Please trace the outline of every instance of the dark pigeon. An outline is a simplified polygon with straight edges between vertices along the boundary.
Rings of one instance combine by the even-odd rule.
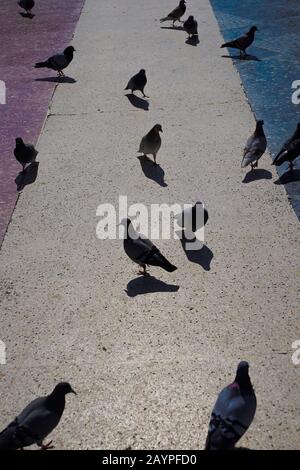
[[[146,74],[144,69],[141,69],[139,72],[130,79],[125,89],[126,90],[131,90],[131,94],[132,93],[137,90],[141,91],[141,92],[145,98],[146,96],[144,93],[144,89],[147,82]]]
[[[205,208],[202,202],[197,201],[194,205],[185,209],[179,214],[175,216],[176,219],[179,226],[183,228],[190,234],[191,232],[194,233],[201,228],[207,223],[208,219],[208,212]]]
[[[256,26],[252,26],[248,32],[244,35],[232,41],[225,43],[220,47],[222,48],[226,48],[224,47],[230,48],[234,48],[240,50],[240,56],[242,53],[246,56],[246,49],[253,43],[255,36],[255,32],[259,30],[257,28]]]
[[[28,15],[31,15],[31,11],[35,4],[35,1],[33,0],[19,0],[18,3],[19,6],[25,10]]]
[[[138,274],[147,275],[146,269],[146,265],[154,266],[158,266],[167,271],[172,272],[178,268],[173,265],[163,256],[159,250],[149,239],[145,238],[134,229],[130,219],[126,218],[128,219],[123,219],[121,223],[124,227],[125,231],[124,240],[124,249],[129,258],[136,263],[140,265],[144,270]]]
[[[198,24],[196,20],[195,20],[193,16],[189,16],[187,20],[184,22],[183,27],[189,36],[189,38],[193,36],[198,35]]]
[[[162,131],[162,127],[160,124],[156,124],[142,139],[140,144],[139,151],[140,152],[144,154],[145,156],[149,154],[153,155],[154,159],[154,163],[156,164],[156,156],[161,146],[161,141],[160,132],[164,132]]]
[[[297,127],[294,133],[291,138],[286,141],[283,145],[280,151],[275,158],[272,164],[276,166],[280,166],[283,162],[289,162],[290,170],[294,169],[293,168],[293,162],[300,154],[300,123],[298,123]]]
[[[25,166],[35,160],[38,154],[38,152],[33,145],[29,144],[25,144],[22,139],[23,138],[18,137],[17,139],[16,137],[16,146],[14,150],[14,154],[17,161],[22,165],[23,171],[24,173]]]
[[[256,128],[254,132],[247,141],[244,151],[243,160],[242,158],[241,167],[244,168],[250,164],[252,169],[258,166],[258,161],[262,156],[265,152],[267,147],[267,142],[265,134],[263,129],[264,121],[262,120],[258,120],[256,126]]]
[[[180,2],[178,6],[173,10],[165,17],[160,19],[160,22],[171,21],[173,22],[173,26],[176,21],[180,21],[180,19],[184,14],[186,10],[185,0],[180,0]]]
[[[213,409],[211,416],[205,448],[205,450],[226,450],[233,449],[236,444],[248,429],[252,422],[256,411],[257,402],[255,393],[248,373],[249,365],[245,360],[238,364],[236,375],[234,382],[223,389],[220,393]]]
[[[44,450],[51,448],[52,441],[45,445],[43,444],[43,440],[51,433],[58,424],[62,416],[65,406],[65,395],[69,393],[75,393],[69,383],[61,382],[54,389],[50,395],[37,398],[27,405],[23,411],[0,433],[0,450],[15,450],[36,444]]]
[[[64,69],[71,63],[73,59],[73,55],[75,50],[73,46],[68,46],[63,52],[50,57],[50,58],[43,62],[39,62],[35,64],[35,68],[48,68],[58,72],[59,77],[63,77],[64,75],[65,74],[61,71]]]

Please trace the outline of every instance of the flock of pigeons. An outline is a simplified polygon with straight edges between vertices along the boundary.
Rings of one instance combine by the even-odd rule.
[[[249,365],[245,360],[238,364],[235,380],[221,391],[213,409],[210,420],[205,449],[232,449],[247,430],[253,420],[256,410],[256,396],[249,375]],[[51,448],[52,440],[47,444],[43,444],[44,439],[49,435],[58,424],[65,408],[65,395],[71,393],[75,393],[70,384],[63,382],[58,384],[48,396],[38,398],[32,401],[0,434],[0,449],[21,449],[36,443],[42,450]],[[169,272],[178,269],[168,261],[151,241],[135,231],[130,219],[125,219],[120,223],[125,227],[124,247],[126,254],[144,270],[140,273],[146,276],[146,265],[158,266]],[[242,168],[249,166],[253,169],[258,166],[258,161],[266,151],[267,143],[263,128],[264,121],[260,120],[257,124],[254,132],[247,141],[242,162]],[[300,155],[300,122],[295,132],[291,138],[285,142],[272,164],[279,165],[287,161],[293,169],[293,161]],[[157,154],[160,149],[162,126],[157,123],[141,140],[139,151],[145,156],[152,154],[155,166]],[[63,77],[63,70],[69,65],[73,58],[74,48],[70,45],[64,51],[36,64],[36,68],[46,67],[58,72],[59,77]],[[14,153],[24,172],[26,166],[35,160],[38,154],[33,145],[24,143],[22,138],[17,138]],[[247,48],[252,44],[257,29],[254,25],[245,35],[221,46],[239,49],[241,55],[245,56]],[[147,81],[145,70],[143,69],[130,79],[125,89],[132,92],[139,91],[146,97],[144,91]],[[179,5],[170,13],[159,21],[179,22],[186,11],[185,0],[180,0]],[[189,220],[189,229],[195,233],[198,228],[195,215],[198,205],[203,203],[198,202],[191,208],[189,213],[182,213],[182,227],[186,225],[184,220]],[[183,28],[190,37],[198,34],[198,25],[193,16],[189,16],[187,21],[183,22]],[[25,9],[27,15],[32,15],[31,11],[35,4],[34,0],[21,0],[17,3]],[[208,212],[203,206],[203,215],[202,222],[205,226],[208,219]]]

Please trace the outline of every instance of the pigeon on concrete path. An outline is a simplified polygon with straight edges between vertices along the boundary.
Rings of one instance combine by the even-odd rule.
[[[37,398],[27,405],[23,411],[0,433],[0,450],[15,450],[24,448],[33,444],[37,444],[41,449],[46,450],[52,448],[52,441],[44,445],[43,441],[54,429],[58,424],[62,416],[65,406],[65,395],[69,393],[77,394],[72,388],[70,384],[65,382],[60,382],[54,389],[50,395]]]
[[[198,24],[196,20],[195,20],[193,16],[189,16],[187,20],[184,22],[183,27],[185,31],[186,31],[190,39],[193,35],[194,36],[198,35]]]
[[[73,55],[75,50],[73,46],[69,46],[61,53],[59,53],[53,56],[52,56],[45,61],[43,62],[39,62],[35,64],[35,68],[48,68],[58,72],[58,77],[63,77],[64,75],[63,71],[62,70],[66,68],[72,61],[73,59]]]
[[[142,152],[145,156],[149,154],[154,156],[154,164],[156,164],[156,156],[161,146],[161,141],[160,132],[164,132],[162,130],[162,126],[159,124],[157,124],[142,138],[138,152]]]
[[[134,91],[138,90],[142,93],[144,97],[147,97],[144,92],[144,89],[146,85],[147,81],[146,74],[144,69],[141,69],[137,74],[130,78],[130,79],[125,89],[126,90],[131,90],[132,95]]]
[[[256,26],[252,26],[248,32],[244,35],[232,41],[225,43],[220,47],[222,48],[226,48],[224,47],[230,48],[234,48],[240,50],[240,57],[242,53],[246,56],[246,49],[253,43],[255,36],[255,32],[259,30]]]
[[[256,124],[256,128],[254,132],[247,141],[244,151],[243,160],[242,158],[241,167],[244,168],[250,164],[252,169],[258,166],[258,161],[262,156],[265,152],[267,147],[267,142],[265,134],[263,129],[264,121],[259,119]]]
[[[300,154],[300,123],[298,123],[297,127],[294,133],[291,138],[286,141],[283,145],[280,151],[275,158],[272,164],[276,166],[280,166],[283,162],[289,162],[290,170],[294,169],[293,168],[293,162]]]
[[[179,214],[175,216],[176,219],[179,226],[183,228],[190,234],[191,232],[195,233],[207,223],[208,219],[208,212],[205,208],[203,202],[197,201],[194,205],[186,208]]]
[[[180,19],[184,14],[186,10],[185,0],[180,0],[180,2],[178,6],[173,10],[165,17],[160,19],[160,22],[171,21],[173,22],[173,26],[176,21],[179,21],[180,23]]]
[[[146,269],[146,265],[154,266],[158,266],[169,272],[176,271],[177,267],[173,265],[164,257],[156,246],[149,240],[135,230],[129,218],[122,220],[120,225],[123,225],[125,230],[124,241],[124,249],[129,258],[143,268],[143,271],[138,273],[142,275],[147,275]]]
[[[247,361],[243,361],[238,364],[235,380],[221,391],[215,404],[211,416],[205,448],[207,450],[227,450],[232,449],[247,430],[253,421],[256,410],[257,403],[255,393],[248,373],[249,365]]]
[[[23,138],[18,137],[17,139],[16,137],[16,146],[14,150],[14,154],[17,161],[21,164],[23,169],[22,171],[24,172],[25,166],[35,160],[38,154],[38,152],[32,144],[25,144],[22,139]]]

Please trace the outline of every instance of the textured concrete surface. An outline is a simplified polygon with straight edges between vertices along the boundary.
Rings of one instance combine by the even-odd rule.
[[[185,33],[161,28],[157,20],[174,6],[174,1],[142,0],[100,2],[96,0],[87,0],[73,39],[78,59],[71,64],[68,74],[78,81],[58,87],[39,143],[40,177],[20,197],[1,250],[1,337],[7,344],[7,366],[1,366],[1,400],[0,427],[4,426],[29,400],[50,390],[58,380],[69,380],[78,393],[78,397],[68,397],[65,415],[52,437],[57,448],[166,448],[189,449],[203,447],[210,413],[219,389],[233,379],[238,359],[248,359],[258,399],[256,420],[240,443],[246,447],[258,449],[299,448],[299,369],[291,364],[292,342],[299,338],[299,314],[297,298],[299,256],[297,246],[300,228],[283,189],[267,178],[243,183],[245,172],[240,169],[242,148],[254,125],[254,119],[232,63],[221,58],[219,46],[222,40],[208,0],[189,0],[188,9],[199,21],[200,43],[195,47],[185,43]],[[129,202],[189,202],[200,195],[207,204],[210,216],[206,231],[206,249],[189,262],[178,240],[156,242],[162,250],[180,269],[171,274],[152,267],[153,280],[136,278],[136,266],[126,257],[120,241],[101,241],[96,238],[96,207],[103,202],[117,203],[119,194],[128,195]],[[135,153],[141,137],[157,121],[164,127],[163,143],[158,159],[164,172],[165,186],[145,177]],[[143,66],[148,74],[149,111],[132,107],[122,90],[130,76]],[[271,172],[270,158],[267,154],[261,161],[260,167]]]
[[[1,5],[0,28],[1,55],[0,72],[0,80],[4,81],[6,86],[6,105],[0,104],[1,127],[0,134],[1,155],[0,162],[0,246],[4,237],[17,198],[18,192],[21,188],[19,174],[21,167],[14,157],[13,152],[16,137],[22,137],[25,142],[36,144],[47,114],[49,103],[56,85],[56,74],[46,69],[34,69],[34,64],[58,52],[69,44],[85,0],[50,0],[39,0],[36,4],[33,11],[35,15],[33,19],[25,18],[20,15],[21,10],[16,1],[5,2]],[[36,172],[29,172],[26,184],[32,183],[36,176]]]

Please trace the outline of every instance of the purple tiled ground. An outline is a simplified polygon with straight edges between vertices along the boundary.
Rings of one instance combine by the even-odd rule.
[[[37,78],[56,76],[55,72],[39,69],[34,69],[34,64],[65,48],[70,43],[85,0],[38,0],[33,11],[35,15],[34,19],[24,18],[18,13],[22,10],[18,7],[17,1],[4,2],[1,6],[0,27],[1,54],[0,67],[0,79],[6,83],[6,105],[0,104],[0,246],[2,242],[17,199],[17,190],[15,179],[19,173],[20,165],[14,160],[13,151],[16,137],[23,137],[25,142],[36,143],[41,130],[56,83],[45,81],[36,81]]]

